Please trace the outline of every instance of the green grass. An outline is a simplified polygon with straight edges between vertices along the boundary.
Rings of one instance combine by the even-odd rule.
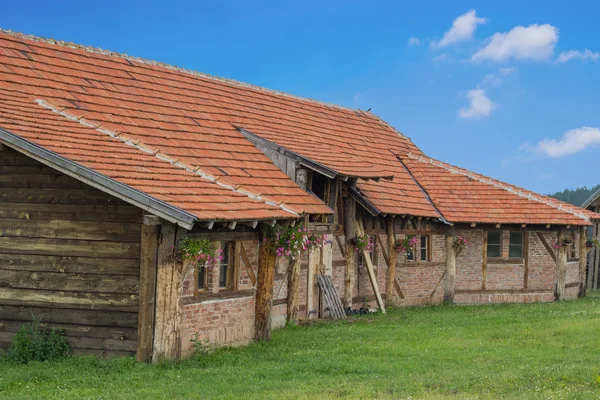
[[[581,300],[559,303],[522,305],[450,306],[389,310],[388,315],[365,317],[338,323],[327,322],[275,331],[272,342],[235,349],[224,349],[192,360],[155,366],[137,363],[131,359],[103,360],[92,358],[74,358],[63,361],[17,365],[0,360],[0,398],[31,399],[173,399],[218,398],[306,398],[521,399],[600,399],[600,292]]]

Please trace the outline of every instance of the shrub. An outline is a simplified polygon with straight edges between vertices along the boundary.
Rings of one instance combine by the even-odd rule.
[[[41,326],[40,321],[34,318],[32,322],[28,323],[22,325],[13,337],[11,345],[8,351],[8,358],[16,362],[23,363],[27,363],[31,361],[44,361],[64,358],[69,354],[70,350],[66,337],[64,335],[64,330],[60,328],[56,328],[48,329]]]

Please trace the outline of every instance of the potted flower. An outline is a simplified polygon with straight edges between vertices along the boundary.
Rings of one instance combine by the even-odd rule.
[[[592,238],[586,241],[586,247],[589,248],[596,248],[600,247],[600,240],[596,237],[592,237]]]
[[[374,247],[374,241],[372,237],[368,235],[364,234],[366,235],[360,235],[356,236],[353,240],[353,242],[355,245],[355,252],[360,252],[364,250],[368,251],[369,252],[373,251]]]
[[[274,227],[272,234],[274,238],[272,251],[279,257],[288,257],[293,260],[304,251],[309,250],[315,247],[321,248],[325,242],[325,235],[316,233],[308,230],[302,223],[298,225],[294,226],[289,225],[285,227],[280,226]]]
[[[402,239],[396,239],[395,244],[395,246],[396,252],[401,253],[407,253],[417,245],[418,241],[417,237],[413,235],[407,235]]]
[[[189,238],[185,238],[180,244],[178,250],[180,260],[190,262],[195,268],[204,267],[212,268],[218,265],[219,261],[223,260],[222,250],[218,248],[217,243],[204,239],[200,240],[196,240]]]
[[[468,240],[467,238],[462,236],[459,236],[454,239],[453,246],[454,250],[455,248],[456,253],[459,253],[466,248],[468,244]]]

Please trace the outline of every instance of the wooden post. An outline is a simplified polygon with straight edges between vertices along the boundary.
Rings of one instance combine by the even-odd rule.
[[[256,302],[255,311],[255,339],[258,341],[270,341],[271,337],[271,318],[274,276],[275,266],[275,254],[271,251],[272,239],[268,234],[269,226],[262,224],[259,235],[259,251],[258,258],[259,262],[257,276]]]
[[[158,234],[160,222],[159,218],[152,215],[145,215],[143,221],[141,233],[140,252],[140,270],[139,293],[138,330],[138,335],[136,357],[138,361],[150,361],[152,357],[155,303],[156,283],[157,266]]]
[[[579,292],[578,296],[583,298],[586,294],[586,273],[587,261],[588,249],[586,245],[587,239],[587,227],[584,226],[580,228],[579,247],[579,277],[580,283],[579,288]]]
[[[318,248],[309,249],[308,258],[307,281],[307,294],[306,301],[307,319],[313,319],[318,318],[318,296],[319,290],[316,276],[319,272],[320,261],[321,257],[321,249]]]
[[[154,346],[152,361],[157,362],[160,358],[175,359],[179,357],[181,348],[180,337],[180,325],[182,313],[182,290],[183,284],[182,279],[183,263],[177,260],[175,256],[175,247],[177,243],[177,225],[165,222],[161,226],[158,253],[155,323]]]
[[[394,304],[394,290],[396,275],[397,251],[396,253],[395,244],[394,216],[389,216],[386,220],[386,225],[388,265],[385,294],[386,294],[386,301],[387,305]]]
[[[287,317],[287,323],[296,323],[298,319],[299,303],[299,284],[301,268],[302,258],[303,254],[296,257],[290,264],[288,287]]]
[[[376,298],[379,307],[383,314],[386,314],[385,306],[381,297],[376,276],[375,277],[374,269],[371,258],[369,252],[365,249],[363,249],[362,252],[369,276],[372,288]],[[357,226],[357,233],[361,236],[365,234],[364,228],[362,220],[359,220]]]
[[[355,283],[355,245],[354,240],[356,237],[356,202],[348,193],[344,199],[344,221],[345,243],[345,260],[346,264],[345,275],[345,285],[343,303],[345,307],[352,307],[353,290]]]
[[[529,267],[529,256],[530,236],[530,232],[528,231],[524,231],[524,247],[523,251],[524,265],[524,274],[523,287],[524,289],[528,289]]]
[[[454,304],[455,287],[456,279],[456,253],[454,247],[455,231],[455,227],[447,227],[445,234],[445,238],[446,260],[445,264],[446,272],[446,279],[444,289],[444,303]]]
[[[558,249],[556,262],[557,268],[557,282],[555,292],[555,298],[558,300],[564,300],[565,298],[566,271],[567,267],[567,247],[561,244]],[[563,228],[558,232],[558,243],[560,244],[567,235],[567,229]]]

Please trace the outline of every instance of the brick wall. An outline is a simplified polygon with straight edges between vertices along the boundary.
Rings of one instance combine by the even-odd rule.
[[[529,255],[527,289],[524,288],[525,265],[523,261],[508,261],[509,231],[502,231],[502,258],[488,260],[485,269],[485,289],[483,279],[484,231],[480,229],[457,230],[457,235],[468,237],[469,245],[457,258],[456,302],[470,304],[479,303],[552,301],[554,297],[554,287],[556,279],[556,265],[536,232],[525,232],[529,240]],[[185,353],[191,349],[191,340],[197,332],[200,339],[206,339],[215,344],[243,344],[252,340],[254,328],[254,295],[224,299],[203,300],[194,296],[195,281],[192,268],[185,274],[182,331],[182,347]],[[402,306],[437,304],[443,302],[444,279],[441,279],[445,269],[445,239],[443,234],[435,233],[430,235],[430,256],[428,261],[409,261],[399,255],[397,266],[397,276],[403,296],[402,300],[395,292],[395,303]],[[287,310],[286,303],[289,260],[281,259],[277,262],[273,289],[274,303],[272,314],[273,327],[284,326]],[[354,308],[361,307],[366,299],[371,308],[377,307],[368,273],[361,255],[356,255],[355,284],[353,290]],[[332,249],[332,279],[339,296],[344,295],[345,260],[335,238]],[[308,255],[304,254],[302,258],[299,296],[300,318],[307,319],[307,289]],[[387,266],[378,243],[373,255],[375,271],[381,294],[385,291]],[[254,270],[257,266],[258,241],[246,241],[244,245]],[[240,266],[238,284],[239,290],[253,289],[243,262]],[[570,261],[567,267],[567,286],[578,281],[578,262]],[[550,245],[556,241],[556,233],[543,231],[543,236]],[[567,298],[575,298],[578,291],[577,287],[568,287]],[[385,235],[379,235],[384,245],[387,239]],[[343,235],[340,242],[345,243]]]

